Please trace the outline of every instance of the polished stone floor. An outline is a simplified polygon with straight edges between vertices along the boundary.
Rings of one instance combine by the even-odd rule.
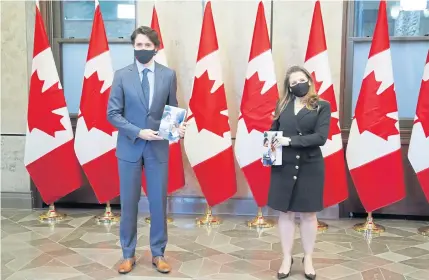
[[[15,280],[20,279],[34,280],[38,279],[67,280],[106,279],[222,279],[243,280],[274,279],[282,258],[277,229],[273,228],[259,231],[249,228],[245,225],[246,217],[224,217],[222,225],[213,228],[199,227],[195,225],[195,216],[174,216],[174,221],[169,226],[169,242],[166,255],[174,270],[168,275],[159,274],[151,267],[148,246],[149,225],[144,222],[144,215],[139,219],[138,240],[138,261],[135,270],[127,276],[118,275],[115,269],[121,255],[117,224],[109,227],[95,224],[94,217],[103,211],[89,211],[60,209],[60,213],[67,213],[68,217],[61,223],[51,226],[38,222],[39,211],[16,211],[2,209],[1,214],[1,279]],[[420,280],[429,279],[429,239],[417,234],[416,228],[429,224],[424,222],[385,220],[376,221],[386,227],[386,232],[379,236],[374,236],[368,240],[351,229],[354,224],[361,221],[357,219],[347,220],[326,220],[330,227],[328,231],[318,235],[314,260],[318,280],[331,279],[354,280],[362,279],[387,280]],[[298,228],[294,253],[295,260],[290,279],[304,279],[301,261],[302,253]]]

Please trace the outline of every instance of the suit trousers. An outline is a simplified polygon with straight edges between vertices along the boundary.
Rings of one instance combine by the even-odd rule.
[[[134,256],[137,242],[137,229],[138,205],[141,195],[142,166],[144,165],[145,175],[147,182],[147,193],[149,205],[151,221],[150,228],[150,245],[152,256],[164,256],[165,249],[167,244],[167,229],[166,214],[167,194],[168,162],[159,162],[154,153],[150,142],[148,142],[144,149],[143,156],[138,162],[130,162],[118,159],[120,182],[121,217],[120,228],[120,238],[124,259],[130,258]]]

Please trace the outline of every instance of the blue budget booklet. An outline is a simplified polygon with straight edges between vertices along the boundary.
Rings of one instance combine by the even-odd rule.
[[[162,138],[171,142],[175,142],[179,141],[180,137],[179,132],[179,128],[182,123],[185,119],[186,113],[186,109],[166,105],[164,109],[161,121],[158,135],[162,137]]]

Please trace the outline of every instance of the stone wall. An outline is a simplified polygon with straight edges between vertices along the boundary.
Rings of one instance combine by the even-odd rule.
[[[34,3],[29,1],[1,1],[1,111],[1,183],[2,201],[3,207],[12,206],[23,208],[31,207],[30,180],[23,163],[25,138],[28,94],[29,76],[31,69],[31,62],[33,45],[34,15]]]

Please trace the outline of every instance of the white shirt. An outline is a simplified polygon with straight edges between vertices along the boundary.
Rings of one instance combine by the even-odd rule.
[[[143,64],[136,60],[136,62],[137,68],[139,72],[140,82],[142,82],[143,74],[143,70],[146,68],[150,69],[149,70],[147,73],[147,77],[148,77],[150,91],[149,92],[149,103],[148,105],[150,109],[152,101],[153,100],[154,92],[154,86],[155,76],[154,72],[155,64],[154,60],[148,67],[145,67]]]
[[[301,99],[302,98],[295,98],[294,105],[294,111],[295,115],[297,115],[301,109],[306,105],[302,104]]]

